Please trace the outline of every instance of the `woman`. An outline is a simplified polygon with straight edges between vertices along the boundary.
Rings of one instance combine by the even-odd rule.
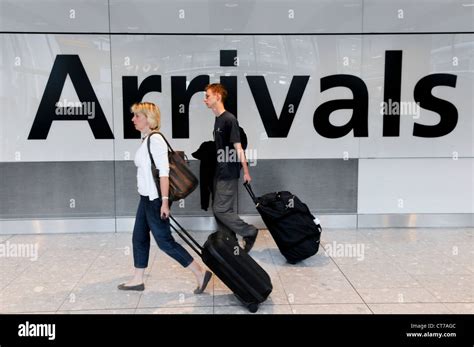
[[[194,291],[195,295],[202,293],[211,279],[212,273],[203,269],[182,246],[175,241],[171,234],[169,218],[170,213],[168,196],[169,188],[169,176],[168,149],[166,143],[160,135],[150,136],[150,145],[155,164],[159,170],[161,198],[159,197],[157,188],[155,184],[151,170],[151,163],[147,147],[147,138],[151,132],[157,132],[160,128],[160,110],[155,104],[147,102],[133,104],[131,110],[134,114],[132,120],[137,130],[141,132],[144,139],[135,156],[135,164],[137,168],[137,182],[140,199],[134,227],[132,240],[135,271],[134,276],[131,280],[118,286],[119,290],[134,290],[143,291],[145,286],[143,279],[145,270],[148,264],[150,244],[150,229],[160,249],[178,262],[184,267],[189,268],[193,273],[197,282],[197,287]]]

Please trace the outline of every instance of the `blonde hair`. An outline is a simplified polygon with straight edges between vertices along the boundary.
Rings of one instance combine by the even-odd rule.
[[[153,103],[147,102],[139,102],[131,105],[131,112],[143,114],[147,118],[150,129],[155,130],[160,130],[161,124],[161,113],[159,107]]]

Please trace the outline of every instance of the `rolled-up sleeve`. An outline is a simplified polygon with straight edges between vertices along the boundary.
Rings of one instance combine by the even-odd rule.
[[[159,177],[169,177],[169,168],[168,153],[168,149],[167,145],[163,139],[161,135],[155,135],[151,137],[150,149],[154,159],[156,167],[159,171]]]

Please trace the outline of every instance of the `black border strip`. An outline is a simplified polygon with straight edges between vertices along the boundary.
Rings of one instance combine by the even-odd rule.
[[[310,340],[319,341],[324,338],[330,341],[331,345],[344,344],[344,345],[367,344],[402,346],[436,345],[441,346],[467,346],[472,347],[473,341],[472,333],[473,315],[442,315],[438,314],[388,315],[288,315],[273,314],[267,315],[227,315],[223,314],[205,315],[190,314],[172,315],[159,315],[141,314],[131,315],[73,314],[45,315],[12,314],[0,316],[2,331],[0,342],[2,346],[68,346],[72,344],[91,345],[92,343],[110,345],[136,345],[164,338],[157,333],[164,332],[172,338],[180,340],[181,344],[196,344],[197,337],[205,341],[224,341],[234,336],[224,333],[229,326],[240,327],[262,327],[266,345],[274,345],[286,339],[295,344],[300,341]],[[55,324],[55,340],[49,340],[47,336],[18,336],[20,324],[25,325],[29,324]],[[423,336],[426,333],[451,334],[443,337]],[[135,330],[140,334],[130,334]],[[254,336],[249,336],[251,340],[256,340]],[[412,336],[415,332],[421,336]],[[271,330],[267,328],[270,324]]]
[[[160,35],[165,36],[220,36],[224,35],[233,36],[301,36],[309,35],[314,36],[336,36],[359,35],[361,36],[366,35],[441,35],[464,34],[474,34],[474,31],[464,31],[442,32],[362,32],[345,32],[337,33],[333,32],[321,33],[323,32],[315,33],[306,32],[300,33],[238,33],[234,32],[224,33],[201,33],[197,32],[187,33],[173,33],[167,32],[163,33],[153,32],[155,33],[147,32],[138,32],[133,33],[129,32],[81,32],[41,31],[33,32],[11,31],[0,31],[0,34],[49,34],[72,35],[125,35],[156,36]]]

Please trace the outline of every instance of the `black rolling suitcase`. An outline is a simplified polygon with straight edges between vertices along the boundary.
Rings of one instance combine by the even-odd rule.
[[[298,197],[287,191],[276,192],[267,194],[260,197],[256,197],[252,190],[250,184],[245,183],[244,185],[256,206],[256,208],[275,241],[281,253],[286,258],[288,262],[293,264],[305,259],[317,253],[319,248],[322,229],[319,223],[311,213],[307,205],[302,202]]]
[[[170,223],[172,229],[201,257],[203,261],[232,291],[236,296],[248,309],[252,313],[257,312],[259,304],[265,301],[272,291],[272,286],[271,279],[262,267],[258,264],[246,253],[239,246],[236,240],[224,233],[216,232],[210,235],[203,247],[170,215],[171,220],[178,226],[176,227]]]

